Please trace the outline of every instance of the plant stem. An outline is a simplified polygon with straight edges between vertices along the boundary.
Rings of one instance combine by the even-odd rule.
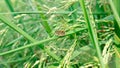
[[[23,12],[1,12],[0,14],[42,14],[40,13],[45,14],[48,12],[44,11],[25,11]],[[72,12],[70,11],[59,11],[55,12],[49,12],[52,14],[68,14]],[[91,14],[95,15],[106,15],[108,13],[97,12],[95,12]],[[81,12],[75,12],[78,14],[83,15],[83,13]],[[90,14],[90,13],[89,12],[89,14]]]

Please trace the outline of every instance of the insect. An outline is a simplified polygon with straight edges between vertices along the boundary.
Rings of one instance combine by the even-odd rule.
[[[65,35],[65,31],[63,30],[56,30],[55,33],[57,36],[64,36]]]

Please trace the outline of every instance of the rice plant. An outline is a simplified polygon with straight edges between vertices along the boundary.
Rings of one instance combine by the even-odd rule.
[[[120,63],[120,11],[119,7],[120,1],[118,0],[1,0],[0,3],[0,68],[120,68],[119,61]]]

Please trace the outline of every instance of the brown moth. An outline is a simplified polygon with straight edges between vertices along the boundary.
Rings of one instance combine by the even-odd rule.
[[[64,36],[65,35],[65,31],[63,30],[56,30],[55,33],[57,36]]]

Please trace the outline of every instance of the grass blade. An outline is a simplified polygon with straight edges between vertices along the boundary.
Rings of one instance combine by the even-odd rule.
[[[0,14],[42,14],[40,13],[45,14],[48,12],[44,11],[26,11],[28,12],[24,11],[20,11],[22,12],[1,12]],[[55,12],[49,12],[52,14],[70,14],[72,12],[70,11],[59,11]],[[101,12],[95,12],[91,14],[96,15],[100,15],[98,14],[102,15],[106,15],[108,13],[103,12],[105,13]],[[76,10],[76,14],[84,15],[83,14],[82,12],[77,12]]]
[[[14,52],[22,50],[26,48],[33,47],[33,46],[41,44],[47,42],[54,40],[58,38],[62,38],[58,36],[59,37],[54,37],[40,41],[37,41],[33,43],[20,47],[12,50],[1,53],[0,52],[0,56]],[[67,36],[71,34],[85,30],[87,29],[78,29],[73,31],[67,32],[65,36]]]
[[[57,37],[53,37],[53,38],[46,39],[41,41],[35,42],[24,46],[11,50],[6,52],[0,53],[0,56],[14,52],[22,50],[26,48],[27,48],[37,45],[47,42],[52,40],[57,39]]]

